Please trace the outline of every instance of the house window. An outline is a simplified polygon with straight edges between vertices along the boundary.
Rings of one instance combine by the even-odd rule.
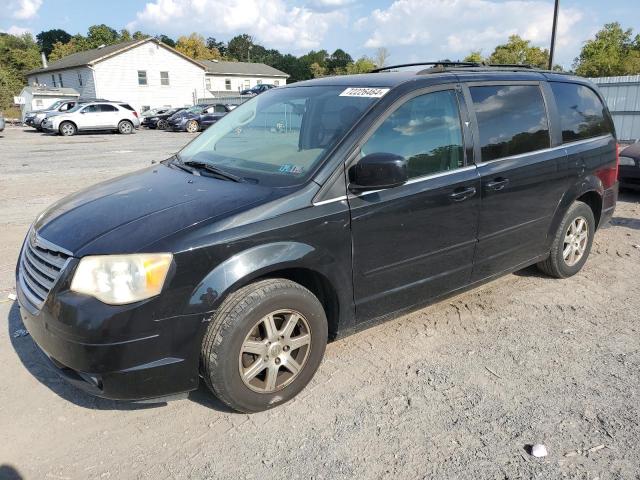
[[[147,85],[147,72],[145,71],[138,71],[138,84],[142,86]]]
[[[82,75],[80,72],[77,72],[78,78],[79,86],[83,86],[83,82]]]
[[[170,85],[169,78],[169,72],[167,71],[161,71],[160,74],[160,82],[162,86],[168,86]]]
[[[245,78],[244,83],[245,88],[250,88],[250,80]]]
[[[58,74],[59,81],[60,87],[64,87],[63,82],[62,75],[60,74]]]
[[[36,107],[41,107],[43,106],[43,102],[42,99],[36,99],[35,103]]]
[[[53,73],[51,76],[52,79],[52,83],[54,88],[57,87],[55,76]]]
[[[227,90],[231,90],[231,79],[225,79],[225,89]]]
[[[258,85],[261,85],[262,84],[262,80],[260,79],[258,79],[257,82]]]
[[[279,86],[279,80],[275,80],[273,83],[274,86]]]
[[[211,79],[209,78],[207,78],[205,79],[206,89],[210,91],[211,89]]]

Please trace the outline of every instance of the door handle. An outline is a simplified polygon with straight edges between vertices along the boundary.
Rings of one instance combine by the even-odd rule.
[[[457,202],[463,201],[469,198],[474,196],[476,193],[476,187],[467,187],[460,190],[456,190],[448,196],[452,201]]]
[[[499,177],[489,182],[485,185],[487,189],[491,190],[496,191],[502,190],[509,182],[508,178]]]

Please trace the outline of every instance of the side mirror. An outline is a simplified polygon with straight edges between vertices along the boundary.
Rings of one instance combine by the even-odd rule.
[[[357,164],[353,165],[349,170],[349,190],[356,193],[373,190],[386,189],[396,187],[404,184],[408,181],[407,165],[407,161],[404,157],[390,153],[379,152],[367,155],[359,160]]]

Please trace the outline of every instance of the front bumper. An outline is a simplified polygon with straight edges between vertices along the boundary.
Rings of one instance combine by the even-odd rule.
[[[188,121],[189,120],[180,120],[178,121],[172,121],[167,123],[167,130],[178,131],[186,131],[186,125]]]
[[[34,341],[50,361],[50,365],[66,380],[92,395],[115,400],[142,400],[168,396],[197,389],[199,381],[199,343],[204,330],[203,315],[184,315],[161,318],[155,317],[161,302],[159,297],[134,304],[117,306],[106,305],[93,298],[69,291],[69,272],[74,270],[76,263],[72,262],[52,289],[42,308],[38,310],[28,301],[18,282],[16,287],[22,320]]]
[[[640,166],[621,165],[619,168],[619,172],[618,176],[621,186],[628,188],[633,188],[640,189]]]

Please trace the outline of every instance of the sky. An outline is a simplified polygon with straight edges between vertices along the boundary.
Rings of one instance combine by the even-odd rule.
[[[461,59],[472,50],[480,50],[488,56],[496,45],[506,42],[509,35],[517,34],[539,46],[549,48],[553,9],[553,0],[238,0],[1,0],[5,6],[0,9],[0,31],[12,33],[30,32],[34,35],[43,30],[61,28],[72,34],[85,33],[90,25],[104,23],[116,29],[128,28],[151,34],[165,34],[173,38],[193,32],[227,41],[238,33],[247,33],[267,48],[275,48],[285,53],[300,55],[312,50],[325,49],[330,52],[341,47],[355,58],[365,55],[372,56],[378,47],[385,47],[390,54],[387,64],[445,59]],[[584,41],[592,37],[605,23],[616,21],[640,34],[640,0],[561,0],[556,57],[556,62],[567,68],[571,66]]]

